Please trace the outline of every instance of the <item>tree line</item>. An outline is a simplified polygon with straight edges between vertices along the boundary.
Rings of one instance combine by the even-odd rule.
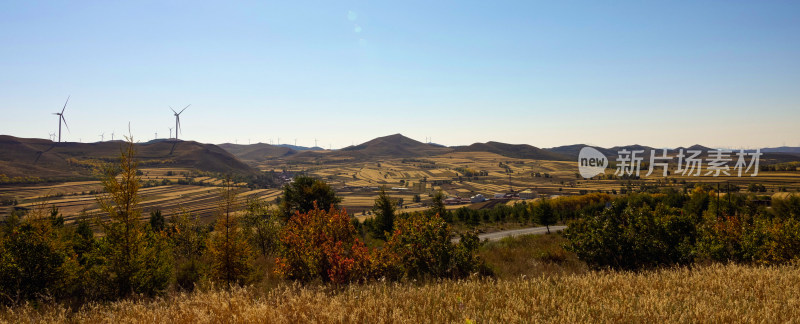
[[[391,217],[391,222],[380,224],[386,229],[376,246],[366,246],[358,229],[362,226],[338,206],[342,199],[323,181],[301,175],[283,187],[283,194],[277,208],[262,200],[250,197],[242,206],[237,198],[242,188],[234,186],[234,180],[227,178],[219,190],[216,218],[211,225],[184,210],[167,220],[158,209],[143,216],[139,191],[142,185],[133,141],[129,140],[122,149],[118,163],[110,163],[101,168],[103,192],[96,197],[101,213],[94,215],[83,214],[72,224],[67,225],[59,210],[43,201],[26,212],[15,211],[0,225],[0,304],[12,305],[28,301],[53,300],[77,306],[93,300],[110,300],[135,296],[157,296],[170,291],[191,290],[201,285],[216,284],[223,287],[251,284],[272,276],[292,281],[340,284],[380,279],[399,280],[438,278],[462,278],[472,274],[488,272],[476,253],[479,244],[476,234],[463,234],[459,243],[452,242],[453,232],[449,224],[435,212]],[[377,208],[383,207],[384,215],[394,212],[395,204],[384,193],[376,202]]]

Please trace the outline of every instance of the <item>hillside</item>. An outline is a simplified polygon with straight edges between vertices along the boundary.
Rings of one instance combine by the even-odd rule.
[[[491,141],[486,143],[477,143],[467,146],[456,147],[453,149],[457,152],[488,152],[512,158],[532,159],[547,160],[554,160],[561,161],[572,160],[572,158],[566,155],[550,151],[525,144],[509,144]]]
[[[428,156],[446,153],[451,150],[440,146],[423,143],[399,134],[389,135],[390,136],[379,137],[361,144],[344,148],[339,151],[344,154],[359,154],[367,156],[386,156],[402,158]]]
[[[234,155],[239,159],[245,161],[261,161],[272,158],[279,157],[285,157],[297,153],[298,151],[288,147],[283,146],[279,146],[261,143],[248,145],[243,145],[226,143],[224,144],[220,144],[219,147]]]
[[[550,148],[546,148],[545,150],[567,156],[576,161],[581,149],[590,145],[582,144],[574,144],[570,145],[561,146]],[[610,149],[594,146],[589,146],[599,151],[604,155],[608,157],[616,156],[617,152]]]
[[[91,176],[90,160],[113,161],[119,157],[123,141],[112,141],[93,143],[76,143],[72,142],[56,143],[48,140],[20,138],[10,136],[0,135],[0,173],[10,177],[23,176],[55,179]],[[256,172],[231,154],[215,145],[198,143],[191,141],[162,141],[158,142],[136,144],[137,158],[143,166],[153,165],[169,167],[179,167],[214,172],[229,172],[239,174],[248,174]]]

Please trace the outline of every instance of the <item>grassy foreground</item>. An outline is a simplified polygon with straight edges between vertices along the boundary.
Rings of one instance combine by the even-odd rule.
[[[258,322],[445,322],[458,323],[554,321],[560,322],[791,322],[800,318],[800,266],[760,267],[733,265],[713,265],[690,269],[682,268],[639,273],[621,272],[591,272],[579,274],[506,280],[445,281],[421,285],[407,284],[384,284],[354,285],[337,292],[322,288],[306,288],[286,284],[262,294],[250,288],[240,288],[229,291],[209,291],[174,295],[152,300],[128,300],[105,304],[91,304],[72,314],[60,306],[45,306],[38,310],[29,305],[0,311],[0,321],[17,322],[159,323]]]

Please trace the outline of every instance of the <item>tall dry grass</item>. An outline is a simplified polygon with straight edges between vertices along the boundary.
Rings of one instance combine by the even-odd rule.
[[[0,311],[0,321],[17,322],[144,323],[235,323],[264,322],[268,323],[415,322],[455,323],[478,322],[616,322],[656,323],[671,322],[763,322],[771,323],[800,321],[800,266],[758,267],[735,265],[713,265],[692,269],[683,268],[640,273],[618,272],[592,272],[562,276],[504,280],[445,281],[425,284],[374,284],[347,287],[339,291],[318,287],[281,286],[263,294],[244,287],[227,291],[215,290],[169,296],[153,300],[128,300],[105,304],[88,305],[76,312],[70,312],[60,306],[44,306],[37,310],[29,305]]]

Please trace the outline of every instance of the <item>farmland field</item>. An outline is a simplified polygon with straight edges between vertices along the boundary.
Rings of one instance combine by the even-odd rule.
[[[103,191],[100,181],[83,181],[56,184],[0,187],[0,196],[4,199],[15,199],[19,202],[16,208],[31,208],[42,203],[58,207],[67,223],[71,223],[83,213],[90,217],[100,213],[97,197]],[[190,177],[195,185],[171,184],[140,188],[142,199],[140,206],[143,210],[142,218],[147,218],[149,211],[158,209],[167,216],[174,215],[182,211],[187,211],[207,221],[211,220],[218,207],[219,199],[219,186],[223,179],[204,177]],[[181,169],[142,169],[141,181],[146,182],[152,180],[159,182],[166,179],[174,183],[190,174],[189,170]],[[251,197],[257,197],[272,202],[281,192],[277,189],[262,189],[250,190],[242,187],[242,192],[237,198],[237,203],[242,203]],[[4,217],[15,207],[5,206],[0,214],[0,218]]]
[[[38,309],[31,305],[0,311],[0,320],[55,323],[85,322],[101,323],[113,318],[118,322],[133,323],[172,322],[178,323],[255,322],[295,323],[366,322],[372,323],[419,322],[458,323],[509,322],[607,323],[632,322],[664,323],[669,322],[764,322],[769,323],[792,322],[800,318],[800,269],[796,266],[762,267],[735,265],[713,265],[694,268],[677,268],[639,273],[610,271],[558,276],[521,277],[507,280],[438,281],[420,285],[405,283],[375,283],[351,286],[338,290],[321,287],[305,287],[287,284],[266,291],[253,287],[180,293],[156,299],[130,299],[107,304],[92,304],[72,313],[59,304]]]
[[[454,152],[417,160],[391,159],[363,162],[322,159],[315,164],[300,164],[279,159],[262,162],[257,165],[263,171],[284,169],[290,172],[304,172],[327,181],[343,199],[342,205],[349,213],[359,216],[368,215],[380,187],[384,187],[393,198],[403,198],[403,211],[425,210],[433,191],[442,190],[447,196],[466,198],[479,194],[491,199],[497,193],[517,192],[529,189],[541,197],[550,197],[594,192],[621,193],[625,190],[636,190],[643,185],[683,189],[683,182],[706,183],[724,188],[729,184],[744,192],[749,184],[756,183],[764,185],[766,191],[760,195],[786,194],[800,190],[800,171],[760,171],[757,177],[737,177],[733,176],[707,177],[670,176],[666,179],[659,177],[644,177],[640,180],[606,179],[583,179],[576,176],[576,162],[517,159],[486,152]],[[205,219],[214,215],[218,198],[217,191],[223,180],[207,176],[195,176],[192,170],[183,168],[143,168],[141,174],[141,180],[154,186],[141,188],[143,199],[141,205],[146,212],[152,209],[159,209],[168,216],[179,212],[182,208]],[[45,200],[50,204],[57,206],[70,223],[84,210],[89,216],[99,212],[95,195],[102,190],[99,181],[81,181],[52,184],[0,186],[0,200],[18,200],[18,208],[28,208]],[[239,202],[243,202],[249,196],[259,197],[273,204],[280,193],[280,188],[242,191]],[[466,176],[460,170],[484,171],[482,176]],[[13,206],[0,207],[0,219],[8,214]],[[421,203],[412,203],[415,194],[421,195]],[[606,169],[606,175],[614,174],[614,169]],[[449,205],[450,210],[464,205]],[[177,184],[182,180],[193,184]]]

